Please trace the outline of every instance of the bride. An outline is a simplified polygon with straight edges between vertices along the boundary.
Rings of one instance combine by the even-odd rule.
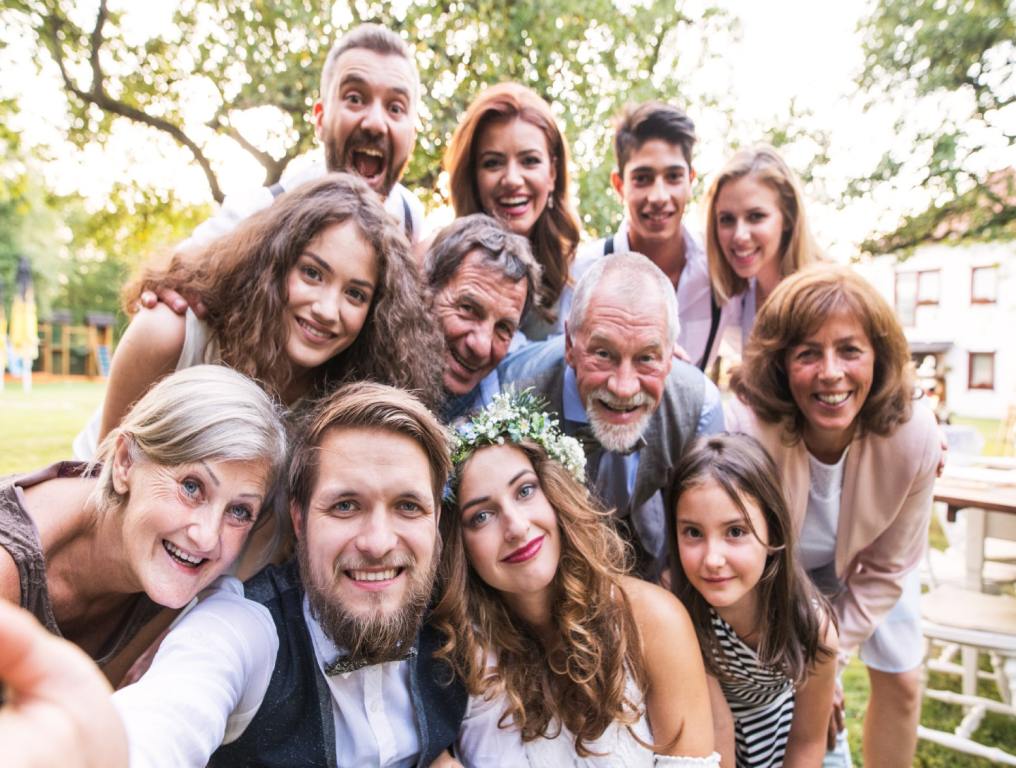
[[[678,600],[662,588],[625,575],[626,547],[611,525],[609,515],[595,506],[581,481],[584,459],[578,442],[562,435],[529,393],[498,396],[488,408],[458,430],[453,458],[456,465],[451,487],[456,499],[443,517],[445,544],[442,563],[443,597],[432,618],[450,639],[441,652],[468,684],[474,706],[506,701],[507,707],[494,733],[464,729],[461,739],[464,754],[484,755],[501,764],[521,747],[530,766],[716,766],[709,698],[701,655],[688,614]]]

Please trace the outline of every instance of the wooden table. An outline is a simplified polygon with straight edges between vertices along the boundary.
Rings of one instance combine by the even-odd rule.
[[[958,512],[963,509],[966,524],[965,541],[965,588],[983,592],[984,540],[988,536],[1016,540],[1016,472],[988,468],[959,467],[947,470],[947,474],[936,480],[933,500],[947,504],[947,521],[955,522]],[[971,695],[976,692],[977,655],[974,650],[964,648],[963,653],[963,693]]]

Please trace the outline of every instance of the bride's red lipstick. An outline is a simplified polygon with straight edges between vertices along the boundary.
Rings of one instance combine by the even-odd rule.
[[[542,547],[546,535],[541,535],[503,558],[503,562],[515,564],[524,562],[530,560],[538,554]]]

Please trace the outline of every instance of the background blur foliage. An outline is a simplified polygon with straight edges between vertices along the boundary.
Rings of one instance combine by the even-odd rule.
[[[275,183],[292,161],[316,146],[309,112],[318,94],[320,71],[329,47],[344,31],[361,22],[378,22],[399,31],[414,49],[423,87],[418,144],[403,180],[431,209],[447,202],[440,164],[448,139],[466,105],[485,86],[508,79],[526,83],[550,102],[571,146],[574,192],[588,237],[615,230],[623,211],[610,186],[612,117],[624,103],[658,97],[681,105],[694,117],[708,115],[709,130],[732,152],[748,138],[804,148],[797,169],[807,184],[828,159],[829,142],[814,115],[792,103],[769,125],[741,126],[730,93],[710,90],[695,74],[704,65],[719,61],[741,33],[737,19],[703,0],[358,0],[336,3],[319,0],[178,0],[164,22],[138,32],[138,6],[123,0],[0,0],[0,52],[14,40],[30,42],[37,71],[58,81],[66,99],[53,101],[53,116],[64,140],[80,150],[117,146],[118,126],[144,126],[152,138],[150,153],[164,152],[175,143],[205,181],[208,203],[188,205],[170,190],[172,178],[153,189],[124,178],[101,203],[47,188],[45,168],[52,160],[35,135],[30,151],[0,119],[4,159],[0,161],[0,278],[9,285],[16,253],[30,255],[43,308],[113,310],[121,280],[140,260],[184,237],[224,196],[222,177],[228,163],[247,162],[261,171],[261,183]],[[987,130],[1003,130],[1001,116],[1013,102],[1013,22],[1006,0],[951,1],[876,0],[861,25],[866,64],[857,84],[876,101],[890,91],[922,99],[970,94],[970,119]],[[919,168],[937,203],[928,211],[915,213],[890,234],[870,233],[867,250],[890,250],[928,238],[957,205],[990,210],[971,219],[969,236],[994,237],[1011,231],[1012,209],[1006,197],[984,187],[985,174],[976,167],[980,146],[962,123],[899,130],[899,143],[875,169],[860,169],[849,194],[862,195],[880,185],[894,185],[903,166]],[[0,118],[17,113],[18,104],[1,99]],[[701,176],[694,192],[701,197],[709,181]],[[820,183],[810,194],[824,196]]]

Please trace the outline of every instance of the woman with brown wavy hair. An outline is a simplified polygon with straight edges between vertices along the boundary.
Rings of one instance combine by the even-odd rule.
[[[189,311],[181,317],[162,304],[136,312],[114,355],[101,416],[75,442],[76,457],[91,458],[100,439],[117,425],[129,406],[154,382],[170,372],[201,362],[225,364],[253,377],[286,404],[347,381],[369,379],[416,391],[431,405],[440,401],[442,340],[427,308],[408,242],[367,185],[349,174],[331,174],[281,195],[271,206],[244,221],[233,231],[195,251],[174,253],[167,263],[149,266],[124,289],[125,309],[133,312],[142,289],[184,288],[209,309],[203,321]]]
[[[441,652],[467,684],[476,707],[504,702],[508,705],[495,732],[466,728],[461,737],[466,754],[497,756],[497,765],[521,748],[530,766],[585,765],[717,765],[708,695],[702,659],[687,612],[675,598],[660,587],[626,576],[628,553],[606,514],[593,503],[580,478],[585,461],[577,441],[562,435],[529,394],[502,395],[457,433],[453,487],[457,500],[444,514],[443,597],[431,619],[451,638]]]
[[[870,284],[848,267],[819,263],[783,279],[761,308],[732,387],[737,397],[727,421],[728,428],[753,434],[768,449],[783,478],[788,505],[798,536],[800,560],[818,586],[829,595],[839,625],[841,660],[857,649],[868,668],[871,688],[864,734],[865,764],[909,766],[914,753],[919,712],[919,670],[923,655],[919,605],[920,587],[917,568],[926,545],[935,476],[940,456],[940,439],[931,409],[913,405],[915,388],[907,341],[892,309]],[[838,764],[849,764],[842,736]]]
[[[450,177],[452,203],[457,217],[482,212],[501,220],[512,231],[529,239],[534,255],[543,268],[543,289],[539,312],[531,314],[521,330],[533,341],[562,330],[557,308],[563,289],[568,285],[571,266],[580,237],[579,221],[570,201],[567,144],[545,100],[524,85],[508,82],[487,88],[474,99],[456,128],[444,158],[444,165]]]

